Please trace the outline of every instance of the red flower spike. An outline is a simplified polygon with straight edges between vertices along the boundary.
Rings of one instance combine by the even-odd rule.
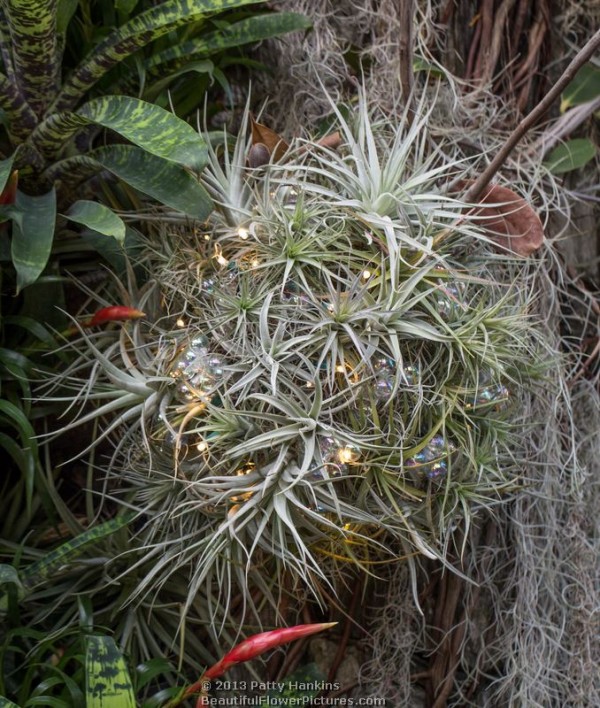
[[[145,312],[126,306],[110,306],[101,309],[96,312],[91,319],[82,324],[85,327],[91,327],[106,324],[111,322],[124,321],[138,319],[145,316]]]
[[[0,205],[9,205],[14,204],[16,197],[18,181],[18,170],[14,170],[8,179],[5,186],[3,190],[0,194]]]
[[[186,689],[184,697],[200,692],[202,694],[198,700],[197,706],[205,705],[202,699],[206,697],[207,684],[213,679],[220,677],[230,668],[239,663],[248,661],[271,649],[325,630],[335,626],[338,622],[299,625],[287,628],[282,628],[254,635],[243,641],[226,654],[220,661],[205,671],[199,680]]]
[[[333,626],[337,623],[322,623],[320,624],[308,624],[278,629],[254,635],[239,644],[214,665],[204,673],[203,679],[213,679],[219,677],[235,664],[248,661],[271,649],[287,643],[324,630]]]

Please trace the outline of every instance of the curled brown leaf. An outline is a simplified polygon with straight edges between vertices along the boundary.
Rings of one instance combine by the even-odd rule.
[[[508,250],[522,257],[528,257],[543,245],[544,239],[543,225],[539,216],[533,207],[524,199],[508,188],[495,184],[490,184],[479,199],[480,206],[469,208],[469,215],[475,217],[479,224],[502,250]],[[473,183],[465,180],[457,185],[457,189],[461,191],[469,187]]]
[[[280,160],[288,149],[289,145],[280,135],[270,128],[256,121],[251,116],[251,122],[252,142],[253,146],[263,145],[267,150],[270,156],[276,162]]]

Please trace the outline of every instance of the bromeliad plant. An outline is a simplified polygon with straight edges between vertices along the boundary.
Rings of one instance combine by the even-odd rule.
[[[252,144],[247,118],[231,155],[226,134],[221,150],[210,148],[202,183],[218,207],[202,230],[161,236],[161,256],[155,256],[152,285],[136,304],[149,318],[94,335],[84,332],[72,346],[83,353],[72,368],[48,384],[47,396],[70,386],[75,405],[89,401],[98,404],[63,427],[68,432],[84,421],[104,419],[105,435],[120,432],[109,470],[115,497],[139,513],[141,562],[150,566],[131,599],[160,591],[174,572],[188,572],[188,604],[200,590],[212,598],[215,615],[228,604],[234,588],[254,586],[275,603],[277,590],[292,580],[317,597],[350,567],[371,574],[379,563],[420,554],[443,561],[456,524],[469,524],[478,508],[492,506],[519,487],[519,439],[523,433],[524,389],[536,366],[539,344],[527,310],[532,297],[525,262],[507,251],[496,253],[484,231],[485,210],[469,214],[469,206],[451,196],[451,185],[467,166],[452,160],[451,146],[430,147],[426,111],[393,129],[361,101],[352,125],[335,109],[340,128],[340,151],[310,142],[294,144],[277,164],[274,149]]]
[[[225,75],[227,53],[241,45],[308,26],[304,17],[291,13],[257,13],[247,0],[168,0],[159,4],[152,2],[91,4],[84,2],[3,0],[0,4],[0,234],[1,283],[0,314],[0,445],[10,456],[19,479],[7,481],[13,500],[10,513],[23,520],[31,515],[42,476],[33,427],[29,383],[35,369],[45,366],[34,353],[55,348],[50,329],[66,327],[56,307],[65,308],[62,278],[65,261],[84,272],[96,269],[100,250],[112,266],[140,235],[111,209],[130,210],[130,221],[137,218],[148,197],[193,219],[205,219],[213,205],[197,177],[208,155],[204,141],[187,123],[151,101],[163,101],[168,89],[178,93],[178,82],[191,70],[227,85]],[[206,83],[195,82],[191,107],[203,99]],[[55,517],[47,496],[44,500],[46,517]],[[185,48],[185,61],[176,53]]]
[[[120,26],[108,32],[77,64],[72,58],[63,66],[66,37],[77,3],[4,0],[0,8],[0,55],[3,67],[0,77],[0,101],[4,126],[0,141],[0,194],[13,170],[18,170],[23,191],[19,191],[14,205],[0,216],[12,220],[12,239],[8,250],[15,268],[17,292],[36,280],[47,264],[54,236],[57,207],[70,220],[124,242],[126,228],[121,220],[94,200],[75,201],[75,188],[91,176],[104,170],[146,195],[193,218],[205,219],[213,205],[194,175],[207,162],[204,140],[189,125],[159,106],[123,94],[128,88],[137,94],[140,81],[152,101],[183,73],[199,68],[193,62],[202,58],[204,72],[225,80],[208,58],[222,50],[308,26],[305,18],[295,14],[252,14],[233,23],[224,20],[208,25],[215,15],[248,5],[252,0],[168,0],[129,18],[125,3],[121,5]],[[97,144],[95,137],[105,129],[109,134]],[[109,135],[118,134],[118,145]],[[188,35],[176,31],[186,27]],[[216,29],[206,33],[207,25]]]

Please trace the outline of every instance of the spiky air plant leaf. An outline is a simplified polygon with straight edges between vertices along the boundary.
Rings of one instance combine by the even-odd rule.
[[[349,122],[337,111],[343,143],[338,152],[318,143],[293,143],[280,163],[251,168],[247,160],[251,145],[248,115],[232,150],[225,134],[222,147],[210,146],[203,183],[218,207],[201,230],[164,234],[151,266],[161,303],[146,319],[128,323],[119,334],[86,335],[79,345],[88,347],[63,381],[82,408],[68,428],[98,416],[105,419],[103,436],[118,435],[117,450],[109,470],[119,499],[140,514],[138,558],[131,572],[147,570],[130,596],[135,600],[158,592],[174,573],[188,573],[187,611],[199,591],[210,599],[212,613],[226,612],[235,588],[255,587],[273,604],[286,576],[321,600],[349,567],[376,574],[379,563],[418,553],[444,561],[451,528],[458,523],[469,524],[478,507],[496,504],[519,487],[520,400],[539,361],[541,346],[528,313],[532,296],[524,275],[527,265],[510,254],[495,254],[478,223],[448,189],[466,164],[453,158],[452,145],[430,147],[426,111],[395,128],[361,102]]]

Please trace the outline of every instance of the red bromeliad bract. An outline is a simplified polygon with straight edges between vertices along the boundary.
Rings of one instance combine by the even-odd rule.
[[[110,306],[99,309],[92,318],[82,325],[88,327],[96,326],[112,322],[138,319],[145,316],[145,313],[137,309],[126,306]]]
[[[287,628],[282,628],[253,635],[236,646],[214,665],[205,671],[198,681],[188,687],[185,691],[183,697],[189,696],[195,693],[201,692],[197,706],[205,705],[204,700],[206,688],[206,682],[221,676],[230,668],[239,663],[248,661],[271,649],[325,630],[335,626],[336,622],[299,625]]]
[[[278,629],[254,635],[245,640],[235,647],[216,664],[209,668],[203,675],[203,679],[211,679],[219,677],[233,665],[250,660],[271,649],[292,641],[305,637],[332,627],[337,623],[322,623],[320,624],[307,624]]]

